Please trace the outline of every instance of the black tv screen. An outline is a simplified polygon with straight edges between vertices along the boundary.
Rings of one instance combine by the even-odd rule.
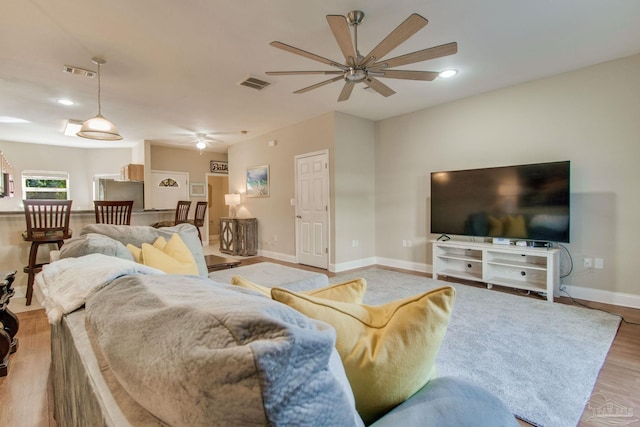
[[[508,238],[518,240],[524,240],[569,243],[570,205],[570,161],[557,162],[463,170],[435,172],[431,173],[431,233],[437,234]]]

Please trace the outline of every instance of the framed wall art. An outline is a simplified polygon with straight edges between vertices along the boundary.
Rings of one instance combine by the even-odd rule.
[[[269,197],[270,193],[269,170],[269,165],[263,165],[254,167],[248,168],[246,174],[246,197]]]
[[[205,183],[197,183],[193,182],[195,183],[190,183],[190,196],[197,197],[203,197],[206,195],[205,190],[206,190]]]
[[[210,163],[210,171],[211,173],[215,173],[228,174],[228,162],[224,161],[217,161],[211,160]]]

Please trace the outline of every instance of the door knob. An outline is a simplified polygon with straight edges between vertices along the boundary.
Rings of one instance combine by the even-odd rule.
[[[300,219],[302,218],[301,215],[297,215],[296,217]]]

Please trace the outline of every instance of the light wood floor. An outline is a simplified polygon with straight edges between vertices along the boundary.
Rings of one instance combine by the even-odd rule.
[[[0,426],[7,427],[55,427],[56,423],[52,416],[53,405],[50,387],[48,383],[50,356],[50,344],[49,327],[44,310],[18,313],[20,324],[18,335],[19,347],[17,352],[10,356],[9,375],[0,379]],[[634,410],[635,419],[640,418],[640,326],[622,323],[597,380],[594,390],[617,405]],[[628,322],[640,323],[640,310],[595,303],[587,303],[591,306],[623,315]],[[265,261],[274,262],[315,271],[326,273],[330,276],[334,274],[308,267],[286,263],[260,257],[255,257],[242,260],[242,265]],[[579,427],[602,425],[589,419],[594,412],[586,405]],[[429,277],[428,274],[392,269],[397,271]],[[560,303],[575,304],[568,298],[560,298]],[[500,291],[515,293],[510,290],[498,289]],[[520,422],[525,427],[529,424]]]

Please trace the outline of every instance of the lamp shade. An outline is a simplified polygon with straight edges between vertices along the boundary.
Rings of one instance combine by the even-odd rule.
[[[119,133],[115,125],[106,119],[99,113],[97,116],[84,122],[81,129],[77,134],[79,136],[85,138],[97,140],[122,140],[123,138]]]
[[[240,194],[237,194],[234,193],[230,194],[225,194],[225,205],[230,206],[235,206],[239,205],[241,201],[240,198]]]

